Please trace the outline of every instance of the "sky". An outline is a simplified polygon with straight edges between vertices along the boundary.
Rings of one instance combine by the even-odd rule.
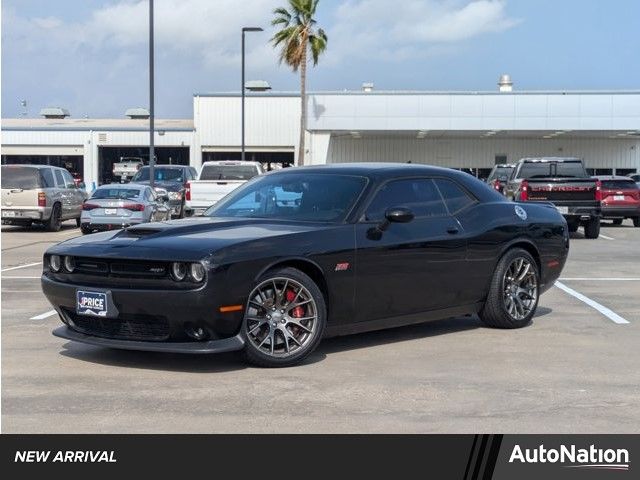
[[[329,35],[327,50],[315,68],[308,69],[308,90],[359,90],[363,82],[374,82],[376,90],[496,90],[499,74],[510,73],[516,90],[597,90],[640,89],[640,0],[320,0],[317,15],[318,25]],[[45,105],[66,107],[73,117],[123,117],[127,107],[148,107],[148,0],[2,0],[1,91],[3,119],[22,115],[21,99],[27,100],[27,115],[34,118]],[[266,79],[275,91],[299,90],[299,77],[284,65],[279,65],[277,51],[268,43],[275,30],[270,26],[273,8],[287,5],[287,0],[155,0],[155,96],[156,116],[167,118],[192,118],[192,94],[201,92],[240,91],[240,32],[242,26],[261,26],[265,32],[247,34],[247,79]]]

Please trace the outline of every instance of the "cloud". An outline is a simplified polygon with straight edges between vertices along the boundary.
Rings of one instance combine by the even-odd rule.
[[[400,3],[392,4],[386,0],[348,0],[337,8],[334,15],[336,22],[330,38],[331,52],[333,62],[340,62],[346,57],[364,57],[375,55],[390,60],[394,59],[403,60],[412,56],[420,57],[451,52],[455,45],[484,34],[501,32],[516,26],[521,20],[511,18],[506,14],[506,0],[475,0],[471,1],[453,0],[405,0]]]

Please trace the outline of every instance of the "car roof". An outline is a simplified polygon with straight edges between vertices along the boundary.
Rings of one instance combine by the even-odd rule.
[[[62,170],[67,170],[64,168],[50,165],[28,164],[9,164],[7,165],[2,165],[2,167],[16,168],[20,167],[25,168],[33,168],[37,169],[52,168]]]
[[[394,163],[390,162],[378,162],[358,163],[341,163],[305,166],[300,167],[286,168],[270,172],[269,175],[278,175],[290,172],[319,173],[332,174],[353,175],[370,177],[399,176],[405,175],[409,176],[418,175],[436,175],[443,174],[450,175],[454,174],[469,175],[466,173],[454,170],[450,168],[432,166],[423,164]]]
[[[498,164],[494,165],[494,168],[515,168],[516,165],[514,164]]]
[[[140,190],[147,188],[149,188],[149,186],[135,183],[127,183],[123,184],[119,183],[114,183],[110,184],[104,184],[97,187],[97,189],[129,189],[134,188]]]
[[[156,164],[155,166],[154,164],[154,169],[156,168],[160,168],[167,169],[165,168],[172,169],[177,169],[188,168],[191,166],[189,165],[174,165],[160,164]],[[149,165],[145,165],[140,169],[147,169],[151,167]]]
[[[582,160],[574,157],[527,157],[519,160],[519,163],[528,162],[578,162]]]

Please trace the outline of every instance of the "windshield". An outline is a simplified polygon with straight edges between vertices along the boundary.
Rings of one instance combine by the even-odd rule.
[[[501,181],[507,181],[514,167],[496,167],[488,179],[488,182],[492,180],[497,179]]]
[[[4,189],[33,189],[40,188],[42,184],[38,168],[22,167],[2,167],[2,174],[1,187]]]
[[[547,177],[559,178],[563,177],[570,178],[589,178],[581,162],[577,161],[563,162],[550,162],[527,162],[523,163],[518,174],[518,178],[532,179],[533,178],[549,178]]]
[[[155,181],[168,181],[183,182],[183,170],[179,168],[170,168],[154,167],[154,177]],[[132,178],[132,182],[149,181],[150,178],[149,167],[144,167],[138,171],[134,177]]]
[[[98,188],[91,196],[92,199],[133,199],[137,198],[140,194],[140,189],[102,188]]]
[[[230,194],[218,204],[211,207],[205,212],[205,216],[222,217],[266,218],[315,222],[334,222],[344,219],[355,203],[366,184],[366,179],[362,177],[326,174],[311,174],[301,172],[271,175],[258,177]]]
[[[256,167],[252,165],[204,165],[200,175],[199,180],[248,180],[259,174]]]

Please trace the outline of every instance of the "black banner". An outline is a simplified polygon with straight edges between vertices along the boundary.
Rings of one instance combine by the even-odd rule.
[[[640,443],[640,436],[574,435],[392,435],[367,436],[363,435],[228,435],[1,435],[0,440],[1,449],[0,470],[22,476],[63,475],[67,478],[124,475],[126,479],[134,472],[144,472],[146,476],[182,476],[199,472],[218,476],[224,474],[244,477],[253,474],[261,477],[321,475],[341,476],[356,471],[359,479],[366,475],[395,478],[408,475],[428,478],[465,480],[562,478],[566,479],[634,478],[632,462]]]

